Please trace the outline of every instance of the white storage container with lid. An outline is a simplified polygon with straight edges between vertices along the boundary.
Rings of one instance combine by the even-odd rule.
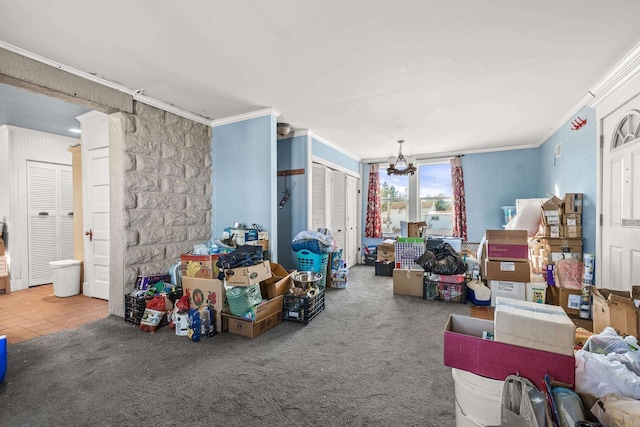
[[[67,297],[79,294],[80,290],[80,271],[81,261],[70,259],[49,262],[52,269],[54,295],[58,297]]]

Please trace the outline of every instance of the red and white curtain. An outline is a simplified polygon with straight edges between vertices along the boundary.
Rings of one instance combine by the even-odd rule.
[[[365,237],[372,238],[378,238],[382,237],[382,225],[380,207],[381,209],[379,170],[379,165],[375,164],[371,164],[370,166],[368,190],[365,232]]]
[[[454,237],[461,237],[463,241],[467,240],[466,204],[465,197],[463,173],[460,157],[456,157],[450,160],[453,196],[453,224],[452,231]]]

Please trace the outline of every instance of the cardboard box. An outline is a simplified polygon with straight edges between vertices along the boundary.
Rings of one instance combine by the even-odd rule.
[[[553,196],[542,204],[544,225],[556,225],[560,224],[563,212],[562,206],[564,201],[555,196]]]
[[[206,305],[210,305],[214,308],[216,317],[216,331],[220,333],[223,329],[223,323],[221,315],[223,311],[228,310],[228,305],[224,285],[222,281],[217,279],[209,279],[189,277],[182,277],[183,292],[189,292],[189,297],[191,308],[199,308]]]
[[[486,230],[487,250],[487,259],[494,261],[517,261],[528,262],[529,257],[528,240],[527,230]]]
[[[554,263],[560,260],[565,259],[575,259],[579,261],[583,260],[582,259],[582,253],[574,252],[554,252],[547,254],[549,255],[547,259],[545,260],[549,263]]]
[[[225,270],[225,278],[227,286],[250,286],[271,278],[271,271],[269,261],[264,261],[253,266],[241,267]]]
[[[0,256],[6,255],[5,254],[5,250],[4,241],[0,236]]]
[[[632,286],[632,292],[604,289],[599,289],[594,286],[588,286],[592,297],[592,307],[593,333],[600,333],[608,326],[613,327],[618,333],[630,335],[637,337],[640,332],[640,309],[634,305],[634,299],[640,299],[640,286]]]
[[[565,225],[562,229],[562,236],[560,237],[567,238],[581,238],[582,236],[582,228],[581,226],[571,225]]]
[[[488,285],[491,290],[491,306],[496,306],[496,298],[499,296],[521,301],[526,301],[526,283],[524,282],[503,281],[497,280],[488,280]],[[528,277],[526,281],[530,281]]]
[[[394,244],[382,244],[377,246],[377,260],[389,262],[394,263],[395,261],[395,253]]]
[[[563,234],[563,226],[558,224],[554,225],[547,225],[543,226],[543,236],[548,237],[555,238],[559,238],[563,237],[562,232]]]
[[[495,330],[494,337],[495,341],[571,356],[574,354],[575,334],[576,326],[561,307],[525,301],[516,301],[502,297],[497,297],[494,314],[495,324]]]
[[[445,327],[444,336],[444,366],[465,370],[485,377],[503,381],[509,376],[517,372],[522,376],[527,378],[535,384],[540,384],[546,373],[556,380],[570,384],[575,384],[575,360],[573,356],[563,355],[490,340],[482,338],[483,332],[494,333],[494,322],[490,320],[451,314]]]
[[[401,235],[404,237],[422,237],[422,227],[426,227],[427,223],[423,221],[417,222],[409,222],[401,221]]]
[[[255,319],[251,320],[246,318],[232,315],[228,313],[221,314],[226,320],[227,327],[229,332],[251,338],[254,338],[272,328],[283,321],[283,296],[279,296],[263,302],[255,307]]]
[[[0,279],[0,295],[7,294],[11,293],[10,292],[10,281],[9,276],[1,276]]]
[[[582,213],[583,197],[583,193],[567,193],[565,194],[563,210],[566,213]]]
[[[393,293],[397,295],[406,295],[422,297],[424,293],[424,271],[400,269],[394,269],[393,274]]]
[[[582,252],[582,248],[583,238],[553,238],[545,237],[539,240],[545,245],[545,249],[550,252]]]
[[[568,225],[581,226],[581,213],[565,213],[562,217],[562,224],[564,225]]]
[[[0,256],[0,276],[7,276],[8,274],[8,269],[6,256]]]
[[[294,273],[289,273],[284,267],[277,263],[269,262],[271,273],[271,277],[265,280],[260,283],[261,293],[263,298],[270,299],[276,298],[278,296],[283,295],[292,287],[291,276]]]
[[[192,277],[213,279],[218,277],[219,270],[216,265],[219,254],[209,255],[204,255],[182,254],[181,257],[181,272],[183,277]]]
[[[547,289],[546,300],[546,304],[554,305],[562,307],[569,316],[579,317],[580,313],[580,302],[582,290],[576,289],[561,288],[557,286],[549,286]]]
[[[498,280],[516,282],[528,282],[530,278],[530,264],[527,262],[503,261],[493,261],[486,259],[484,267],[484,279],[489,280]]]

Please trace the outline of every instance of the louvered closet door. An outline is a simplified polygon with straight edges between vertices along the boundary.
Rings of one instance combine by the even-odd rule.
[[[71,168],[67,166],[35,162],[27,162],[27,198],[29,219],[28,224],[29,278],[29,287],[52,282],[52,275],[50,262],[63,259],[63,254],[73,259],[73,240],[72,219],[62,218],[61,208],[71,206],[67,199],[72,198],[72,189],[65,188],[71,185]],[[73,211],[69,208],[65,213],[65,215]],[[64,186],[65,190],[60,189]]]
[[[332,223],[331,228],[338,247],[338,249],[343,249],[343,254],[346,247],[346,237],[347,233],[346,228],[346,175],[344,172],[336,171],[332,171],[333,178],[332,199]]]
[[[73,218],[73,191],[72,172],[71,168],[61,167],[60,171],[59,190],[58,192],[59,196],[60,239],[59,254],[60,259],[74,259]]]
[[[325,166],[315,163],[313,163],[312,168],[312,219],[311,230],[316,230],[319,228],[325,228],[329,226],[328,222],[327,213],[328,204],[327,199],[326,182],[328,170]]]

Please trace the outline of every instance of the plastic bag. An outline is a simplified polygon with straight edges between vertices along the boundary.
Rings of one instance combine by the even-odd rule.
[[[158,295],[146,302],[146,307],[140,323],[140,330],[150,332],[154,332],[160,324],[166,312],[166,304],[164,295]]]
[[[467,267],[461,256],[447,243],[443,243],[430,250],[427,250],[415,260],[415,263],[421,266],[426,272],[430,272],[436,274],[452,275],[455,274],[462,274],[466,272]]]
[[[504,382],[502,397],[502,404],[501,411],[502,425],[512,425],[532,427],[545,427],[545,398],[543,392],[537,389],[533,383],[526,378],[516,375],[509,375]]]
[[[575,353],[576,370],[575,375],[575,386],[577,393],[587,393],[592,395],[597,398],[601,398],[609,394],[616,394],[628,397],[634,399],[640,399],[640,377],[630,370],[625,365],[615,358],[620,355],[613,353],[608,355],[592,353],[582,349]]]
[[[248,313],[251,312],[254,306],[260,304],[262,298],[260,284],[255,284],[248,287],[237,286],[235,287],[226,287],[226,295],[231,313],[236,316],[243,316]]]
[[[198,309],[189,309],[188,328],[187,335],[192,341],[197,342],[202,339],[212,337],[216,334],[215,323],[215,318],[213,309],[210,306],[202,307]]]
[[[182,297],[177,301],[175,305],[178,310],[181,311],[185,312],[189,311],[190,307],[190,295],[188,289],[185,289]]]
[[[600,423],[605,426],[615,426],[640,427],[640,401],[617,395],[611,394],[597,401],[591,409],[592,414],[594,414]]]
[[[640,351],[634,350],[637,348],[629,343],[635,342],[635,337],[629,336],[625,338],[618,336],[616,331],[611,327],[607,327],[599,334],[591,335],[584,344],[583,349],[590,352],[595,353],[605,354],[607,360],[620,362],[637,375],[640,375]]]

